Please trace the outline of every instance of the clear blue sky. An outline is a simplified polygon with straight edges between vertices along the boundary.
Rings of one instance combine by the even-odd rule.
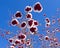
[[[38,1],[42,4],[43,8],[43,11],[40,13],[36,13],[32,12],[33,16],[33,18],[37,20],[41,23],[42,23],[43,26],[41,27],[37,27],[39,28],[39,32],[42,32],[42,30],[40,29],[44,28],[44,24],[45,22],[44,21],[45,17],[43,15],[45,12],[48,18],[49,17],[51,20],[51,17],[55,15],[57,11],[55,10],[58,8],[60,8],[60,0],[0,0],[0,28],[13,31],[14,29],[14,31],[17,30],[19,28],[9,27],[8,22],[10,21],[11,17],[11,15],[17,11],[18,10],[19,10],[24,14],[25,14],[24,9],[27,5],[29,5],[33,6],[35,2],[36,3]],[[8,44],[7,40],[3,39],[0,35],[0,48],[6,48],[7,43]],[[57,36],[60,37],[59,33],[58,32]],[[59,15],[59,17],[60,17],[60,16]],[[15,33],[16,32],[14,32],[14,33]]]

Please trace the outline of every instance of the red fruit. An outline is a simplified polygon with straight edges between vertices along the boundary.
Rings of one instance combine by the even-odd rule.
[[[26,35],[24,34],[19,34],[18,37],[18,39],[24,39],[22,40],[26,39]]]
[[[15,26],[19,24],[19,21],[16,19],[12,19],[11,24],[13,26]]]
[[[27,25],[25,21],[23,21],[20,26],[23,30],[26,26]]]
[[[50,21],[49,18],[46,18],[45,21],[47,23],[51,22]]]
[[[21,18],[22,17],[22,13],[19,11],[17,11],[15,15],[16,18]]]
[[[43,10],[42,6],[40,2],[36,2],[34,6],[33,5],[34,12],[38,12],[38,13],[42,11]]]
[[[34,26],[38,26],[38,24],[39,26],[38,21],[34,20]]]
[[[10,38],[8,41],[11,43],[13,43],[14,39]]]
[[[26,12],[32,12],[32,7],[30,6],[26,6],[25,11]]]
[[[30,28],[30,33],[32,34],[36,34],[37,30],[37,27],[34,26]]]
[[[29,28],[33,26],[33,22],[34,20],[33,19],[29,19],[27,23],[29,25],[26,27],[30,27]]]
[[[26,16],[27,19],[31,19],[32,18],[32,14],[31,13],[27,13]]]
[[[49,37],[47,36],[45,36],[45,40],[49,40]]]
[[[15,42],[16,46],[18,44],[20,44],[20,40],[16,39]]]

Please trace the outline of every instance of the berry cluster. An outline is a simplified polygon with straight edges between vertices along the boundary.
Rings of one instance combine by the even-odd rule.
[[[2,33],[0,29],[0,34],[2,37],[5,37],[9,35],[9,36],[13,36],[8,38],[8,37],[6,38],[8,40],[9,43],[8,45],[7,48],[60,48],[60,42],[59,42],[60,40],[56,37],[56,34],[60,32],[60,18],[56,18],[56,16],[52,16],[52,18],[50,18],[46,16],[45,12],[44,15],[42,16],[47,17],[43,20],[43,22],[46,22],[40,25],[40,23],[36,20],[33,18],[33,15],[32,15],[32,10],[33,12],[40,13],[43,10],[43,8],[40,2],[36,2],[33,6],[33,7],[32,6],[26,6],[24,9],[24,10],[26,14],[25,15],[21,11],[16,11],[16,13],[13,14],[13,17],[10,22],[9,22],[12,27],[18,27],[19,29],[16,34],[14,34],[15,32],[12,33],[13,32],[7,31],[2,29]],[[42,32],[40,30],[38,31],[38,26],[40,27],[40,26],[44,26],[42,28],[39,28],[42,29]],[[5,32],[3,33],[3,32]],[[60,13],[59,13],[60,14]],[[44,25],[43,25],[44,24]],[[15,29],[15,28],[14,28]],[[42,34],[43,33],[43,34]],[[45,33],[45,34],[44,33]],[[12,35],[11,35],[12,34]],[[14,35],[13,34],[14,34]],[[36,38],[37,37],[37,38]]]
[[[32,44],[32,40],[29,38],[27,38],[31,35],[37,34],[38,29],[37,26],[39,25],[38,21],[33,19],[33,16],[31,12],[33,11],[38,13],[42,11],[42,9],[43,9],[41,4],[39,3],[41,2],[36,2],[38,3],[35,3],[34,7],[28,6],[25,7],[25,11],[26,13],[25,17],[23,17],[23,13],[22,15],[21,11],[17,11],[14,15],[14,16],[11,21],[11,23],[10,21],[11,26],[16,26],[20,28],[21,30],[21,32],[15,36],[11,38],[9,38],[9,40],[7,41],[9,41],[11,45],[10,48],[16,48],[14,47],[23,48],[23,46],[24,44],[26,48],[31,47],[32,47],[31,42]],[[18,21],[21,20],[23,21]],[[24,20],[22,19],[24,18]],[[26,30],[27,30],[27,31],[26,32]]]

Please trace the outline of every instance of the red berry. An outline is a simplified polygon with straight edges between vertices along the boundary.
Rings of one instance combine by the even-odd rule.
[[[30,6],[26,6],[25,11],[27,12],[31,12],[32,11],[32,7]]]
[[[24,39],[22,40],[26,39],[26,35],[24,34],[19,34],[18,37],[18,39]]]
[[[19,21],[16,19],[12,19],[11,24],[13,26],[15,26],[19,24]]]
[[[16,18],[21,18],[22,17],[22,13],[19,11],[17,11],[15,15]]]
[[[27,25],[25,21],[23,21],[20,26],[23,30],[26,26]]]
[[[34,12],[38,12],[38,13],[42,11],[43,10],[42,6],[40,2],[36,2],[33,8],[34,10]]]
[[[30,27],[29,28],[33,26],[33,22],[34,20],[33,19],[29,19],[27,23],[29,25],[26,27]]]
[[[37,30],[37,27],[34,26],[30,28],[30,33],[32,34],[36,34]]]
[[[26,16],[27,19],[31,19],[32,18],[32,14],[31,13],[27,13]]]
[[[39,26],[38,21],[34,20],[34,26],[38,26],[38,24]]]

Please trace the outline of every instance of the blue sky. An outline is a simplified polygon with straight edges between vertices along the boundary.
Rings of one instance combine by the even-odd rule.
[[[47,14],[45,15],[51,19],[52,16],[56,16],[54,15],[58,12],[56,11],[58,7],[59,9],[60,7],[60,0],[0,0],[0,28],[13,31],[17,30],[19,28],[15,27],[10,27],[8,23],[11,19],[12,15],[13,14],[18,10],[19,10],[24,14],[25,14],[24,9],[27,5],[31,5],[32,6],[38,1],[42,4],[43,8],[43,11],[40,13],[38,13],[32,12],[33,16],[33,18],[37,20],[41,23],[42,23],[43,26],[41,27],[37,27],[39,28],[39,32],[42,32],[42,30],[40,29],[44,28],[44,22],[45,24],[44,19],[47,18],[42,15],[45,13]],[[3,39],[0,35],[0,48],[6,48],[7,43],[8,44],[7,40]],[[60,37],[59,33],[58,32],[57,36]],[[58,16],[59,17],[60,19],[60,16]],[[57,19],[57,16],[56,17]],[[14,32],[14,33],[15,33],[16,32]]]

